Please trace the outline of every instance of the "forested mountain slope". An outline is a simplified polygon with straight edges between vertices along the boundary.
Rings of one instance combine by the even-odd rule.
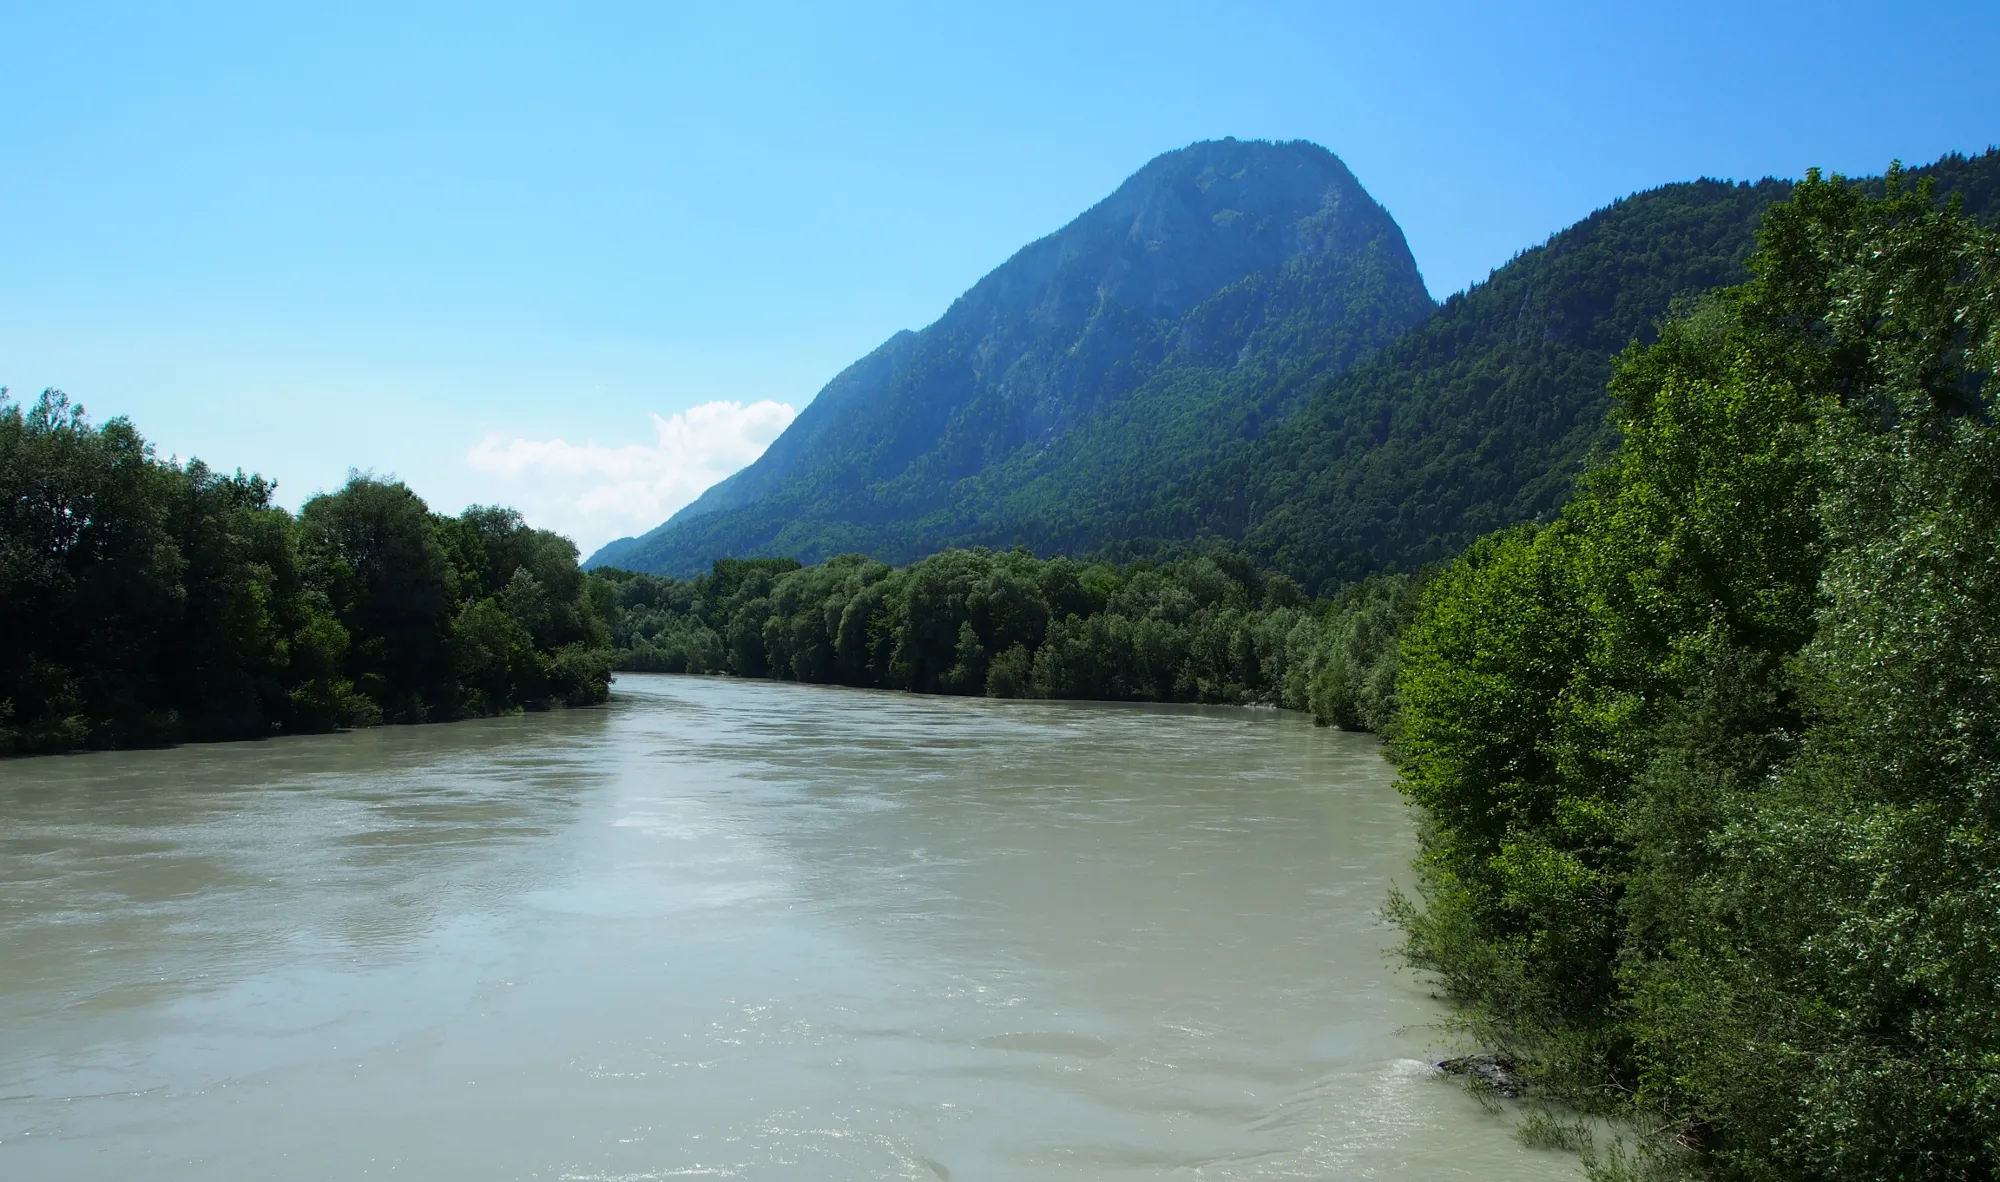
[[[1310,584],[1449,556],[1481,533],[1550,512],[1562,502],[1587,453],[1609,441],[1605,392],[1613,357],[1631,341],[1649,339],[1674,299],[1742,281],[1761,213],[1790,190],[1786,183],[1769,180],[1753,185],[1706,181],[1672,185],[1620,200],[1506,264],[1369,363],[1317,388],[1307,405],[1252,446],[1166,490],[1125,526],[1129,538],[1175,539],[1206,534],[1236,541]]]
[[[1319,383],[1307,403],[1286,421],[1112,519],[1095,522],[1096,535],[1073,538],[1074,548],[1137,555],[1201,537],[1237,544],[1310,586],[1449,557],[1473,539],[1508,524],[1547,516],[1562,504],[1588,456],[1612,443],[1606,388],[1615,355],[1634,341],[1649,344],[1675,301],[1744,281],[1763,211],[1792,191],[1790,182],[1767,179],[1754,185],[1706,181],[1669,185],[1623,199],[1518,256],[1369,362]],[[1990,225],[2000,214],[2000,152],[1953,156],[1905,174],[1914,181],[1933,177],[1940,200],[1959,196],[1968,214]]]
[[[811,560],[847,550],[903,561],[951,544],[1062,544],[1077,521],[1091,521],[1156,489],[1291,410],[1314,379],[1347,370],[1433,310],[1399,228],[1334,155],[1313,144],[1225,141],[1196,144],[1153,160],[1103,202],[991,272],[922,332],[902,332],[834,379],[763,457],[642,538],[613,542],[590,561],[657,572],[690,574],[727,555],[777,554]]]

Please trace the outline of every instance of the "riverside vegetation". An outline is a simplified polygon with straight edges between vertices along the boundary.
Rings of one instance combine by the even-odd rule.
[[[1395,642],[1413,610],[1417,578],[1383,574],[1313,601],[1293,582],[1226,551],[1120,565],[975,549],[949,550],[899,569],[852,554],[807,568],[789,559],[719,560],[710,574],[689,581],[603,568],[594,573],[617,586],[614,629],[622,668],[771,677],[798,681],[991,696],[1261,704],[1311,711],[1319,721],[1351,728],[1389,729],[1395,716]]]
[[[1688,307],[1652,347],[1627,351],[1611,384],[1622,443],[1553,521],[1485,538],[1431,582],[1402,644],[1397,758],[1407,796],[1421,808],[1420,898],[1396,900],[1411,962],[1435,974],[1479,1035],[1513,1055],[1546,1089],[1591,1109],[1642,1117],[1663,1134],[1647,1155],[1595,1164],[1600,1176],[1701,1168],[1740,1179],[1993,1178],[2000,1165],[2000,590],[2000,236],[1891,176],[1885,197],[1812,176],[1766,216],[1751,282]]]
[[[296,517],[274,504],[267,480],[158,460],[134,426],[120,418],[95,427],[60,392],[48,391],[31,407],[0,403],[0,489],[8,506],[0,548],[0,592],[20,626],[0,640],[0,752],[17,754],[259,736],[396,722],[424,722],[606,699],[611,669],[719,673],[943,693],[1262,704],[1306,710],[1338,726],[1384,728],[1394,719],[1394,643],[1414,604],[1414,578],[1384,574],[1321,600],[1227,552],[1118,565],[977,550],[950,550],[900,569],[850,555],[808,569],[791,560],[723,560],[694,581],[577,567],[574,545],[505,509],[474,506],[455,518],[434,513],[404,484],[356,474],[342,490],[308,499]]]
[[[554,703],[582,704],[605,699],[611,663],[608,631],[569,540],[527,527],[512,510],[474,507],[457,517],[440,516],[402,484],[356,475],[340,491],[313,497],[295,516],[272,503],[273,486],[264,479],[158,460],[137,430],[123,418],[93,427],[80,408],[53,390],[25,409],[0,393],[0,594],[11,623],[0,635],[0,754],[252,737],[355,725],[449,719]]]

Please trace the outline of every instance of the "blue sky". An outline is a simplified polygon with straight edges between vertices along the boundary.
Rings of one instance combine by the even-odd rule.
[[[0,380],[19,398],[55,384],[102,417],[127,413],[166,452],[267,473],[291,505],[357,467],[401,475],[442,510],[474,501],[516,503],[586,547],[652,523],[754,453],[832,374],[900,328],[922,326],[1013,250],[1069,220],[1156,154],[1205,137],[1308,138],[1335,150],[1403,226],[1434,296],[1448,295],[1617,195],[1684,178],[1797,175],[1812,164],[1859,174],[2000,141],[2000,4],[1185,4],[376,6],[14,4],[0,1]]]

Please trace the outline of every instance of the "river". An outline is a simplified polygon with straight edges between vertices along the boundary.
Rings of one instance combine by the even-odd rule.
[[[1516,1145],[1506,1121],[1427,1069],[1437,1005],[1388,959],[1378,906],[1411,854],[1411,824],[1374,742],[1270,711],[953,699],[702,678],[622,676],[609,707],[443,725],[0,763],[0,1177],[11,1179],[920,1179],[1573,1178],[1573,1159]]]

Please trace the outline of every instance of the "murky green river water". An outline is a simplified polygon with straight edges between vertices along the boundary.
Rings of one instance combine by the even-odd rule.
[[[1516,1146],[1505,1122],[1424,1068],[1434,1004],[1387,960],[1377,907],[1410,853],[1410,823],[1371,741],[1268,712],[940,699],[731,681],[624,677],[611,707],[433,727],[0,763],[0,1179],[635,1179],[1572,1178],[1570,1159]]]

